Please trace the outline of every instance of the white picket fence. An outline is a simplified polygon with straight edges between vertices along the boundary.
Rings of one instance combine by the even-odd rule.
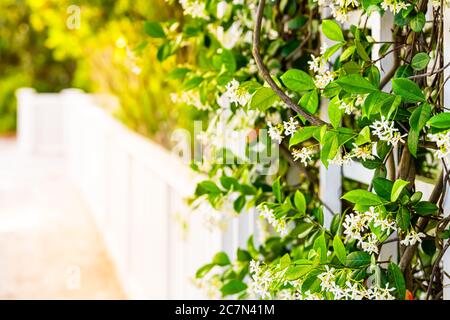
[[[117,269],[121,282],[130,298],[157,299],[188,299],[205,298],[192,282],[195,272],[202,264],[208,263],[216,252],[225,249],[231,250],[229,238],[233,233],[232,228],[224,234],[207,230],[201,217],[189,213],[184,198],[193,194],[196,182],[200,178],[192,174],[189,168],[160,146],[132,132],[95,104],[93,97],[74,90],[67,90],[60,94],[37,94],[31,89],[21,89],[18,93],[18,143],[24,153],[51,154],[60,157],[68,163],[68,173],[81,191],[96,221]],[[188,219],[189,230],[183,230],[180,217]]]

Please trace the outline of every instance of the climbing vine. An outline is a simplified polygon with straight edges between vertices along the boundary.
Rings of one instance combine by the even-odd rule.
[[[260,222],[257,233],[248,240],[246,247],[239,248],[233,262],[225,252],[216,253],[211,262],[198,269],[197,282],[214,297],[279,299],[442,299],[444,273],[439,264],[449,245],[449,219],[443,206],[448,178],[447,159],[450,152],[450,117],[444,105],[445,66],[443,52],[443,10],[448,1],[404,0],[300,0],[260,1],[253,0],[201,1],[179,0],[185,16],[181,19],[163,22],[147,21],[144,30],[158,48],[157,58],[162,61],[173,55],[178,56],[179,64],[167,77],[180,80],[180,90],[172,95],[174,103],[190,105],[199,109],[208,123],[197,139],[209,152],[191,166],[209,177],[198,185],[191,205],[214,225],[225,226],[228,218],[241,214],[254,214]],[[342,191],[342,212],[334,212],[319,195],[319,171],[334,166],[345,166],[356,161],[374,173],[370,184]],[[265,174],[258,164],[243,161],[221,162],[224,151],[236,156],[238,151],[224,142],[224,137],[239,131],[245,132],[246,150],[236,158],[246,158],[251,150],[267,148],[267,144],[255,143],[255,134],[265,130],[280,152],[279,164],[275,173]],[[393,16],[390,40],[375,39],[368,20],[378,15],[384,17]],[[436,182],[431,195],[426,196],[418,190],[416,182],[420,175]],[[326,214],[332,214],[331,223],[324,223]]]

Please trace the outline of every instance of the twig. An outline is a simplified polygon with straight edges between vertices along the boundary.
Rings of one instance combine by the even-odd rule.
[[[265,4],[265,0],[261,0],[258,5],[256,16],[256,21],[254,31],[253,43],[253,47],[252,52],[256,63],[264,79],[269,85],[272,89],[283,101],[286,105],[306,119],[314,125],[319,126],[325,125],[330,126],[329,124],[317,117],[307,112],[298,106],[275,82],[272,78],[269,71],[263,62],[259,51],[260,45],[260,36],[261,26],[264,10]]]
[[[427,293],[426,298],[426,300],[428,300],[433,286],[433,282],[434,278],[439,266],[439,263],[446,251],[450,246],[450,241],[447,241],[447,242],[443,249],[441,250],[434,263],[431,276],[430,277]]]

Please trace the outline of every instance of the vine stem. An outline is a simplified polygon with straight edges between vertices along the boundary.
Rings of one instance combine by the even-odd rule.
[[[319,126],[325,125],[330,126],[329,124],[317,117],[307,112],[299,107],[275,82],[272,78],[268,69],[263,62],[260,53],[260,36],[262,20],[264,12],[265,4],[265,0],[260,0],[257,8],[256,17],[253,40],[253,47],[252,52],[255,59],[256,64],[264,79],[269,85],[272,89],[281,99],[286,105],[299,114],[314,125]]]

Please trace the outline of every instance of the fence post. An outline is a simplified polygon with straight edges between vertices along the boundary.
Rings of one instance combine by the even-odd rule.
[[[17,103],[17,123],[18,145],[21,152],[29,154],[34,152],[34,143],[36,135],[35,120],[35,109],[33,106],[34,95],[36,94],[35,90],[31,88],[21,88],[16,91]]]
[[[444,66],[450,62],[450,8],[444,5],[443,9],[443,34],[444,38],[443,43],[443,50]],[[450,299],[450,250],[447,250],[443,258],[443,299],[448,300]],[[444,89],[444,105],[448,107],[450,104],[450,82],[446,80],[448,80],[450,76],[450,71],[448,67],[444,71],[444,81],[446,81]],[[445,196],[444,211],[444,215],[448,217],[450,210],[450,194],[448,190]],[[447,191],[450,186],[447,184]],[[445,183],[449,183],[446,180]]]

